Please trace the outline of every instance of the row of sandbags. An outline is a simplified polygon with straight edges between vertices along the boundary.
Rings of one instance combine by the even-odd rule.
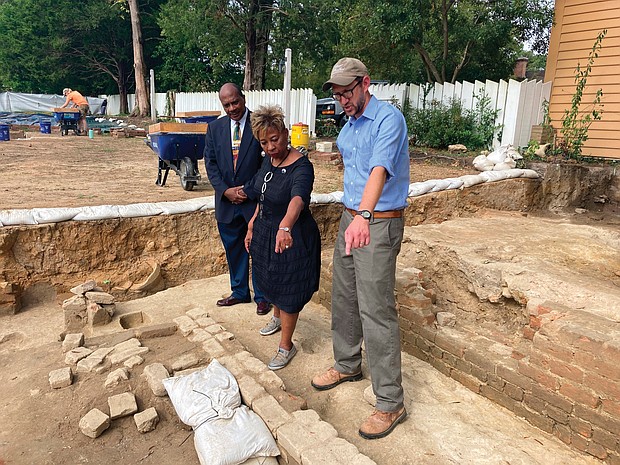
[[[171,202],[141,203],[125,205],[109,205],[63,208],[47,208],[0,210],[0,226],[31,225],[62,222],[71,220],[80,221],[165,215],[184,213],[214,209],[215,201],[213,196],[209,196],[181,201]],[[528,169],[510,169],[498,171],[486,171],[476,175],[466,175],[459,177],[424,181],[410,184],[409,189],[409,197],[416,197],[427,193],[453,189],[461,189],[482,183],[522,177],[529,178],[539,178],[538,172]],[[342,202],[343,192],[338,191],[328,194],[312,194],[310,203],[321,204]]]

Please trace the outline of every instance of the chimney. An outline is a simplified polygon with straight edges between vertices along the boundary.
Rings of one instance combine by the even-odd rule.
[[[526,74],[527,64],[529,60],[527,57],[521,57],[516,60],[513,73],[517,79],[524,79],[526,78]]]

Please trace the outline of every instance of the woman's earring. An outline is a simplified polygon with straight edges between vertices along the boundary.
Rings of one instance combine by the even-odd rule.
[[[261,151],[261,157],[265,157],[266,153],[265,155],[265,151]]]
[[[291,144],[288,144],[287,146],[287,150],[289,150],[290,151],[292,147]]]

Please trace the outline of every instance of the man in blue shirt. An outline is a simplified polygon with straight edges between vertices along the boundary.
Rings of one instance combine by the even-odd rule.
[[[366,66],[359,60],[352,58],[342,58],[333,67],[330,78],[323,86],[323,90],[332,89],[334,99],[338,99],[349,119],[339,134],[337,144],[344,161],[344,210],[341,219],[333,260],[332,319],[332,334],[335,365],[326,372],[314,377],[311,384],[318,390],[331,389],[343,382],[362,380],[362,360],[361,347],[364,340],[373,389],[377,399],[375,411],[360,427],[359,434],[368,440],[387,436],[407,416],[402,385],[400,335],[394,292],[396,259],[401,247],[404,227],[403,213],[407,203],[409,180],[409,161],[407,128],[402,112],[388,103],[381,102],[369,93],[370,79]]]

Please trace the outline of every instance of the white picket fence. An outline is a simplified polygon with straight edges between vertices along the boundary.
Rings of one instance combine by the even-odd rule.
[[[541,123],[543,118],[543,102],[550,99],[551,82],[502,80],[498,83],[488,80],[484,83],[480,81],[422,85],[412,84],[387,84],[371,85],[370,92],[381,100],[391,101],[401,105],[408,99],[412,108],[420,108],[434,101],[448,105],[452,99],[460,100],[464,109],[471,109],[475,107],[478,96],[484,95],[489,98],[491,110],[498,110],[496,124],[502,127],[493,140],[493,147],[510,144],[517,146],[526,146],[529,141],[532,126]],[[315,134],[316,97],[311,89],[292,89],[291,94],[291,113],[289,119],[292,125],[297,122],[308,124],[311,134]],[[176,93],[175,98],[175,113],[193,111],[222,111],[217,91],[207,93]],[[284,107],[284,90],[245,91],[247,106],[252,110],[263,104],[277,104]],[[157,115],[168,116],[169,111],[166,107],[166,93],[157,93],[155,98]],[[120,108],[120,99],[118,95],[108,96],[107,115],[118,115]],[[134,108],[134,94],[128,96],[129,107]]]

